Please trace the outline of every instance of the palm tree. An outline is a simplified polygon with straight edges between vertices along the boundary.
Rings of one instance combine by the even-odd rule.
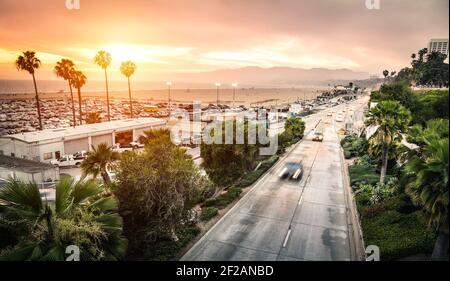
[[[160,140],[164,138],[171,140],[170,139],[170,130],[165,128],[163,129],[151,129],[144,131],[142,135],[140,136],[139,137],[139,142],[143,144],[147,144],[153,140]]]
[[[382,72],[385,79],[385,83],[386,81],[386,79],[389,74],[389,71],[387,70],[383,70],[383,72]]]
[[[94,181],[80,181],[76,182],[71,178],[64,178],[56,184],[56,193],[55,202],[51,205],[41,197],[38,186],[34,183],[24,183],[10,178],[6,186],[0,190],[0,205],[5,206],[5,211],[0,213],[0,221],[5,224],[12,225],[17,228],[25,229],[18,238],[19,242],[11,248],[2,252],[1,260],[55,260],[64,261],[66,246],[75,245],[79,247],[82,260],[118,260],[123,257],[126,249],[126,241],[122,236],[122,221],[117,212],[118,206],[116,199],[112,196],[102,197],[103,188]]]
[[[136,65],[131,61],[126,61],[122,63],[120,69],[122,74],[127,77],[128,81],[128,86],[130,105],[130,115],[132,119],[133,117],[133,111],[131,93],[130,80],[130,76],[133,75],[136,69]]]
[[[382,156],[382,163],[380,177],[380,183],[384,184],[387,171],[387,166],[389,157],[388,153],[391,146],[398,143],[403,139],[402,134],[406,133],[408,129],[408,125],[411,120],[411,114],[409,110],[402,106],[399,102],[387,100],[389,101],[383,101],[377,104],[377,106],[370,110],[366,122],[366,126],[374,126],[378,127],[375,132],[371,137],[371,141],[375,144],[381,146]]]
[[[107,69],[111,62],[111,55],[107,52],[103,50],[100,50],[96,55],[94,59],[95,63],[100,66],[104,70],[106,86],[107,107],[107,111],[108,121],[110,121],[111,120],[110,115],[109,93],[108,86]]]
[[[437,139],[432,137],[424,146],[421,154],[412,157],[405,166],[405,171],[412,176],[406,190],[413,200],[415,202],[423,206],[429,222],[429,225],[434,227],[439,232],[433,252],[432,258],[436,260],[448,260],[449,238],[449,219],[448,215],[449,193],[448,180],[449,158],[449,138]]]
[[[22,53],[24,54],[19,56],[15,62],[15,65],[18,71],[22,70],[26,71],[30,74],[32,75],[34,85],[35,93],[36,104],[38,116],[39,126],[39,130],[43,129],[42,123],[42,119],[41,115],[39,97],[36,82],[35,75],[35,71],[37,68],[38,70],[41,65],[41,61],[37,58],[35,56],[35,52],[33,51],[26,51]]]
[[[57,77],[61,77],[68,82],[71,95],[71,99],[73,118],[73,125],[75,128],[76,124],[76,117],[75,113],[74,100],[72,88],[72,76],[74,71],[75,71],[74,67],[75,67],[74,63],[71,60],[67,59],[62,59],[61,61],[57,62],[56,66],[54,67],[54,71],[57,76]]]
[[[89,124],[99,123],[103,120],[102,119],[99,112],[90,112],[86,114],[86,123]]]
[[[80,71],[75,70],[75,71],[71,74],[72,78],[71,80],[72,86],[76,88],[78,92],[79,114],[80,126],[82,123],[82,104],[81,93],[81,89],[85,84],[87,79],[85,75]]]
[[[113,151],[106,143],[101,143],[96,147],[92,146],[92,151],[89,151],[85,160],[82,162],[81,167],[83,174],[83,178],[90,174],[95,178],[100,174],[106,186],[110,186],[111,180],[108,171],[111,167],[115,161],[119,160],[120,155],[117,151]]]

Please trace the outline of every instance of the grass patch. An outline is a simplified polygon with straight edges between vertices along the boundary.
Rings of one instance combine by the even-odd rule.
[[[159,240],[155,242],[147,244],[145,254],[144,256],[145,260],[158,261],[168,261],[173,259],[181,250],[184,247],[195,237],[200,233],[200,228],[194,224],[189,226],[185,226],[177,230],[177,235],[180,240],[176,242],[168,239],[164,240]]]
[[[202,209],[201,215],[200,217],[202,221],[207,221],[211,219],[217,215],[218,213],[218,208],[214,207],[205,207],[203,208]]]

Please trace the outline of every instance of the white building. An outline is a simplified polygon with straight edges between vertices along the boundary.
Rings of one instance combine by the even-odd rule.
[[[5,135],[0,137],[0,155],[4,155],[43,162],[49,162],[66,154],[73,154],[79,151],[87,151],[101,143],[112,145],[116,143],[116,135],[119,133],[127,133],[131,135],[129,139],[136,140],[146,130],[153,128],[159,128],[164,127],[166,123],[164,120],[155,118],[138,118],[91,124],[80,125],[76,127],[52,129],[48,129],[40,131],[29,132],[11,135]]]
[[[431,39],[428,45],[428,53],[435,52],[439,52],[448,56],[447,57],[448,59],[449,51],[449,40],[448,38],[446,39]]]

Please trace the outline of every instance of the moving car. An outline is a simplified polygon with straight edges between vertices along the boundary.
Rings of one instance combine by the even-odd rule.
[[[336,120],[335,118],[336,122],[343,122],[344,120],[343,119],[343,115],[342,114],[338,114],[337,116],[336,114]]]
[[[301,162],[287,162],[279,175],[280,179],[288,179],[299,180],[302,178],[303,174],[303,166]]]
[[[317,141],[322,142],[323,140],[323,133],[320,131],[316,131],[313,136],[312,139],[313,141]]]

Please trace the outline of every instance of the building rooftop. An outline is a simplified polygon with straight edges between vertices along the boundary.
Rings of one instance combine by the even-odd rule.
[[[163,125],[167,123],[164,120],[156,118],[137,118],[135,119],[127,119],[91,124],[86,124],[73,127],[51,129],[47,129],[40,131],[20,133],[18,134],[0,136],[2,138],[14,139],[26,142],[32,142],[45,141],[57,139],[67,138],[71,139],[76,137],[89,136],[89,135],[112,132],[116,130],[122,130],[146,127],[151,126]]]
[[[5,168],[9,170],[16,170],[28,173],[36,173],[47,170],[51,169],[55,169],[55,166],[45,163],[29,160],[18,158],[13,157],[4,155],[0,155],[0,166],[1,168]]]

